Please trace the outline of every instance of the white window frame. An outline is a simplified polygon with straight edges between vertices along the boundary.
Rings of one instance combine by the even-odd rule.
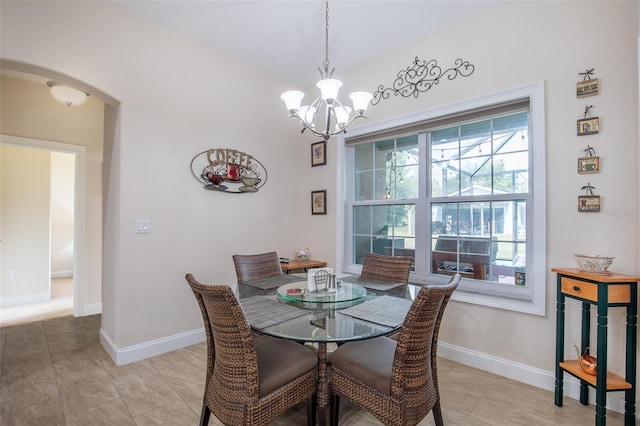
[[[407,127],[411,124],[479,109],[520,99],[529,98],[529,116],[530,138],[529,174],[531,181],[531,203],[528,203],[527,220],[527,239],[530,247],[527,251],[527,279],[530,291],[524,298],[507,297],[486,292],[481,293],[465,290],[464,285],[452,296],[453,300],[537,315],[545,316],[546,282],[546,208],[545,149],[546,145],[544,101],[544,82],[540,81],[486,96],[432,109],[352,129],[347,135],[341,133],[337,138],[337,177],[336,206],[344,206],[336,212],[336,247],[337,269],[349,273],[360,273],[361,265],[352,264],[349,255],[352,251],[351,227],[352,217],[349,200],[349,190],[351,182],[348,153],[345,143],[345,139],[383,132],[389,129]],[[448,282],[449,276],[428,275],[424,264],[419,266],[416,261],[416,270],[411,274],[410,282],[418,284],[431,283],[435,284]],[[422,179],[419,188],[420,197],[415,201],[417,211],[419,207],[426,209],[426,179]],[[428,253],[427,238],[416,238],[416,257],[422,253]],[[427,221],[416,221],[416,235],[426,235]],[[425,173],[428,166],[426,149],[422,151],[420,161],[421,167]],[[421,133],[419,143],[424,143],[425,135]],[[404,200],[396,200],[402,204]]]

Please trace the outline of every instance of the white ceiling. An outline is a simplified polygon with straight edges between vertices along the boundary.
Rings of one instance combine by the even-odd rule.
[[[318,67],[322,65],[325,55],[325,3],[321,0],[163,0],[111,0],[133,13],[156,22],[164,27],[206,44],[271,75],[301,87],[311,84],[319,79]],[[505,0],[447,0],[443,1],[429,0],[331,0],[329,4],[329,56],[331,68],[342,69],[355,65],[461,20]]]

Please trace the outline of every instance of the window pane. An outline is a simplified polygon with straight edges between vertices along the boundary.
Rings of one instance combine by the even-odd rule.
[[[446,165],[446,177],[444,183],[443,194],[446,196],[452,196],[459,195],[460,191],[461,180],[460,169],[461,168],[459,159],[451,159]]]
[[[396,152],[400,154],[397,155],[398,164],[401,165],[418,164],[419,160],[418,155],[418,134],[401,137],[396,139]]]
[[[354,234],[361,234],[371,235],[371,206],[354,206],[353,211],[353,224]]]
[[[381,206],[372,206],[372,221],[371,234],[374,235],[385,237],[389,234],[389,223],[393,216],[393,206],[387,205],[383,205]]]
[[[463,203],[432,203],[431,208],[431,237],[432,259],[431,272],[438,274],[451,274],[459,271],[467,279],[487,280],[503,284],[516,284],[516,272],[521,281],[526,275],[526,245],[524,228],[526,223],[525,211],[527,205],[522,199],[513,201],[482,201]],[[517,285],[525,285],[523,281]]]
[[[374,188],[373,181],[373,171],[367,171],[365,172],[356,172],[354,178],[354,197],[356,201],[369,200],[373,200],[373,192]]]
[[[457,235],[458,231],[457,226],[458,221],[457,218],[457,204],[453,203],[432,203],[431,221],[432,220],[431,224],[432,234],[437,235],[443,234],[450,235]]]
[[[480,157],[469,158],[461,160],[461,166],[462,190],[460,194],[454,194],[457,195],[467,196],[476,195],[484,195],[491,194],[491,156],[478,156]]]
[[[390,173],[385,169],[377,169],[374,171],[375,175],[375,200],[381,200],[389,198],[387,194],[388,194],[389,190],[389,182],[387,178],[389,174],[389,179],[391,179]]]
[[[418,139],[417,135],[410,135],[399,138],[375,143],[376,150],[375,155],[376,172],[375,177],[376,188],[375,195],[375,200],[416,198],[418,194]]]
[[[495,260],[492,264],[490,274],[492,282],[497,282],[502,284],[517,285],[525,286],[526,270],[526,264],[525,243],[512,243],[500,242],[498,245],[498,253]],[[512,257],[505,259],[505,253],[514,253]]]
[[[507,154],[495,155],[493,161],[494,179],[493,183],[496,193],[528,193],[528,152],[513,152]]]
[[[373,144],[362,144],[354,147],[354,170],[357,172],[361,171],[370,170],[373,168]]]
[[[406,205],[398,205],[394,206],[395,220],[393,232],[394,240],[392,247],[390,249],[386,249],[384,254],[396,256],[409,256],[413,258],[412,266],[411,270],[415,270],[415,206],[408,204]]]
[[[353,256],[353,260],[355,264],[363,264],[366,253],[371,252],[371,236],[354,236],[353,241],[353,248],[354,252]]]
[[[364,206],[354,206],[353,210],[354,248],[354,258],[359,264],[366,253],[371,251],[379,254],[399,256],[410,256],[415,258],[415,206],[411,204],[403,204],[401,205]]]
[[[433,131],[431,135],[431,197],[451,196],[467,196],[491,194],[507,194],[528,192],[528,113],[524,112]]]

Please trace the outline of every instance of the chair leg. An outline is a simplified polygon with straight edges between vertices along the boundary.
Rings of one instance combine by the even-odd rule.
[[[438,399],[435,404],[432,410],[436,426],[444,426],[444,425],[441,408],[440,399]]]
[[[335,394],[331,394],[330,415],[330,425],[333,426],[337,426],[338,424],[339,410],[339,406],[340,396]]]
[[[306,402],[307,408],[307,425],[310,426],[315,426],[316,422],[316,396],[315,394],[308,398]]]
[[[207,404],[204,400],[203,403],[200,420],[199,425],[200,426],[206,426],[209,424],[209,420],[211,412],[210,409]]]

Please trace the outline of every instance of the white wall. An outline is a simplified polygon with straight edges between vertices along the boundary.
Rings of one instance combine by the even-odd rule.
[[[503,374],[525,367],[542,378],[541,384],[552,387],[555,358],[555,322],[556,278],[549,270],[554,267],[574,267],[572,253],[589,252],[616,256],[612,271],[636,275],[640,273],[640,256],[637,237],[640,226],[638,162],[638,25],[637,2],[508,2],[479,16],[342,73],[346,85],[354,81],[372,91],[380,85],[391,86],[398,71],[410,67],[416,55],[423,60],[436,59],[443,68],[451,66],[458,57],[475,64],[475,71],[470,77],[445,80],[417,98],[393,96],[370,108],[367,113],[372,123],[469,100],[541,80],[545,81],[546,135],[547,226],[546,279],[534,284],[547,286],[546,316],[542,317],[454,302],[448,308],[439,340],[449,347],[443,354],[465,360],[474,359],[478,364]],[[624,310],[612,309],[609,319],[609,368],[624,377]],[[567,303],[566,355],[573,355],[572,344],[580,342],[580,305]],[[591,214],[577,212],[577,196],[585,194],[579,188],[591,182],[602,199],[602,212]],[[576,83],[583,78],[577,74],[593,67],[602,87],[598,96],[576,99]],[[576,170],[577,161],[589,143],[601,158],[601,173],[592,175],[579,175]],[[593,105],[592,114],[600,117],[601,131],[596,135],[577,137],[576,120],[582,118],[586,104]],[[348,42],[334,39],[334,45]],[[306,226],[310,227],[311,219],[306,218]],[[330,155],[329,164],[336,164]]]
[[[119,101],[112,140],[105,141],[105,200],[103,275],[103,340],[115,357],[153,342],[202,328],[201,317],[183,276],[189,271],[204,282],[235,283],[235,274],[231,257],[235,253],[254,253],[273,250],[288,256],[301,244],[311,245],[297,226],[300,216],[309,214],[309,189],[300,185],[298,177],[309,170],[309,145],[299,142],[297,129],[288,126],[279,96],[286,84],[265,77],[243,65],[131,15],[112,4],[100,2],[3,2],[1,22],[2,58],[43,67],[71,76]],[[247,151],[266,166],[269,181],[256,194],[224,194],[203,190],[192,177],[188,167],[193,156],[203,150],[221,147]],[[135,219],[151,219],[151,234],[141,235],[134,233]]]
[[[50,299],[50,249],[49,244],[50,222],[50,153],[42,150],[30,149],[7,145],[0,145],[0,193],[2,210],[0,227],[2,235],[2,258],[0,296],[0,307],[45,301]]]
[[[74,203],[75,159],[73,154],[57,152],[51,152],[51,274],[53,278],[73,276],[73,258],[74,252],[73,248],[74,232]]]

